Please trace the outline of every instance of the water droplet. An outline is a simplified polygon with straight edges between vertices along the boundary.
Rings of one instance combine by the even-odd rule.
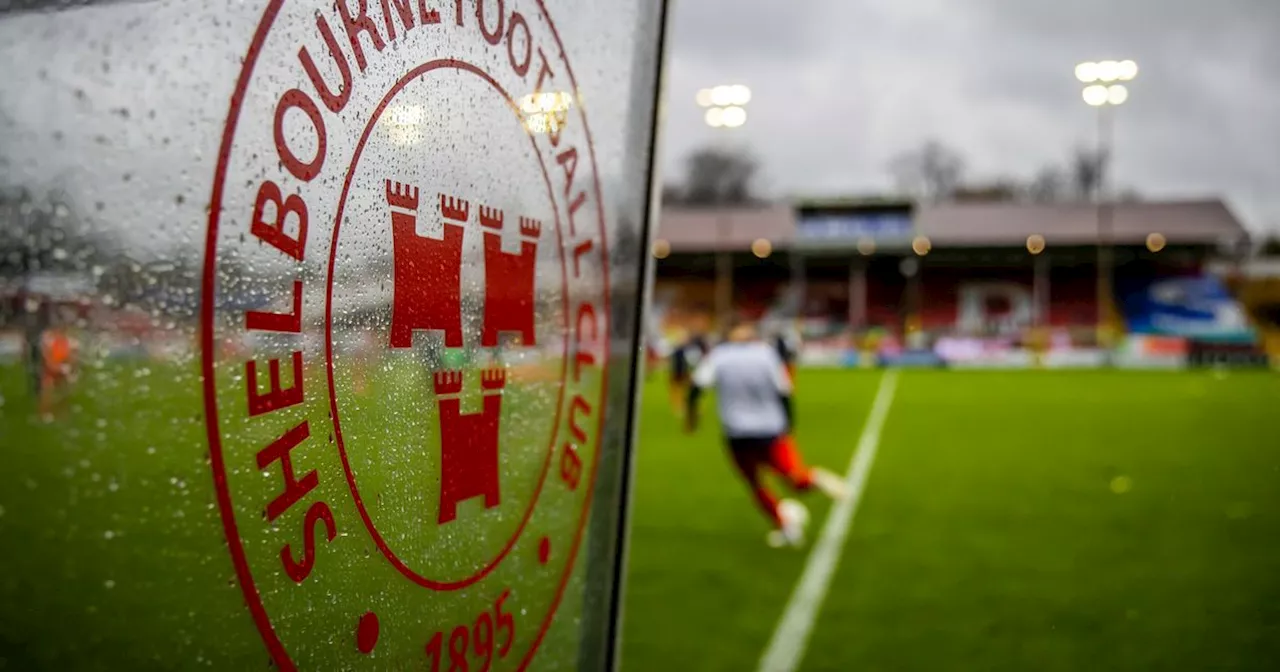
[[[114,580],[109,579],[104,582],[104,586],[108,589],[110,589],[114,588],[116,584]]]
[[[111,530],[106,530],[103,535],[105,539],[110,540],[115,537],[115,532]]]

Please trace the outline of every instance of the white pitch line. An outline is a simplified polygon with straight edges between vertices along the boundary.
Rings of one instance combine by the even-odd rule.
[[[760,661],[759,672],[793,672],[801,662],[814,621],[826,595],[833,574],[839,560],[878,448],[880,435],[894,396],[898,373],[890,369],[883,376],[845,479],[850,495],[834,505],[808,558],[802,575],[766,650]]]

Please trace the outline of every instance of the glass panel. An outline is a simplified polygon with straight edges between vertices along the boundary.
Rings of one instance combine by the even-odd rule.
[[[6,458],[0,477],[0,660],[10,668],[282,668],[568,669],[604,667],[609,658],[641,289],[661,3],[398,0],[248,3],[211,7],[182,2],[19,4],[0,19],[0,59],[11,65],[0,85],[0,439]]]

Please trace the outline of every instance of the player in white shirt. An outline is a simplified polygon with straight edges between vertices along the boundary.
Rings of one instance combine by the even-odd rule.
[[[695,431],[698,423],[697,404],[702,392],[712,388],[716,389],[718,414],[734,463],[750,486],[759,504],[776,527],[767,538],[771,545],[802,545],[808,512],[800,502],[789,499],[779,500],[762,481],[762,469],[768,467],[782,475],[796,490],[804,492],[816,487],[834,498],[844,497],[846,491],[842,479],[826,469],[805,467],[791,434],[793,420],[791,379],[775,348],[761,340],[753,324],[739,321],[731,329],[727,341],[715,347],[698,365],[693,375],[686,416],[688,431]]]

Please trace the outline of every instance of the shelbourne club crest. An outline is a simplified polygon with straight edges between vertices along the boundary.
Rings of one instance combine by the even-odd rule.
[[[318,7],[275,0],[265,9],[232,94],[211,196],[203,291],[201,351],[210,461],[231,560],[228,571],[278,668],[419,667],[435,670],[524,669],[543,651],[572,651],[583,584],[571,580],[583,541],[599,459],[607,376],[609,283],[603,205],[589,128],[565,49],[545,8],[538,2],[343,1]]]

